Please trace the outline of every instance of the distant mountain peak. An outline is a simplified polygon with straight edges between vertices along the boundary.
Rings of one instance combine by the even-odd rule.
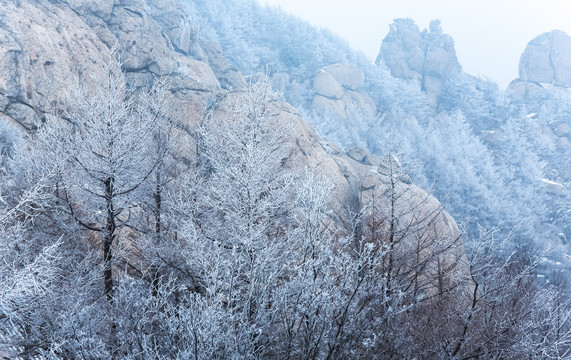
[[[398,78],[414,80],[418,82],[422,90],[431,95],[439,95],[444,82],[459,75],[462,70],[455,53],[454,41],[451,36],[444,34],[440,25],[440,20],[434,20],[430,22],[429,29],[421,31],[412,19],[396,19],[390,27],[390,31],[383,40],[376,62],[378,64],[382,62],[388,67],[392,75]]]
[[[554,30],[540,35],[529,42],[521,56],[519,66],[519,76],[521,80],[534,82],[551,84],[564,87],[571,87],[571,64],[568,59],[571,59],[571,36],[560,30]]]

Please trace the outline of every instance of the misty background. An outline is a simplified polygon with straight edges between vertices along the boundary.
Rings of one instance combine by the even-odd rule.
[[[425,1],[421,0],[389,1],[356,0],[352,1],[336,0],[257,0],[260,4],[279,7],[286,12],[297,16],[319,27],[328,28],[348,41],[353,48],[362,50],[373,62],[379,53],[380,41],[386,34],[394,18],[412,18],[421,29],[427,27],[431,20],[440,19],[445,32],[454,38],[457,56],[465,71],[472,74],[488,77],[498,83],[503,90],[516,77],[520,55],[529,40],[542,33],[557,29],[571,33],[571,23],[568,18],[571,13],[571,3],[565,0],[525,1],[511,0],[453,1],[447,0]]]

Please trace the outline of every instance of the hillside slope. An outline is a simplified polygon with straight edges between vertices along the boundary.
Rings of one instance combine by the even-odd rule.
[[[438,358],[567,356],[571,337],[567,305],[557,287],[541,287],[536,283],[538,262],[506,242],[497,242],[495,232],[482,231],[479,240],[467,242],[454,219],[436,198],[414,183],[438,179],[459,197],[448,200],[455,212],[476,214],[489,206],[489,222],[508,211],[495,203],[497,174],[487,147],[474,136],[469,117],[462,114],[471,104],[451,105],[441,100],[452,92],[449,81],[483,83],[461,74],[449,41],[437,25],[421,37],[445,47],[449,65],[441,72],[398,80],[385,65],[370,65],[333,35],[248,1],[108,0],[20,0],[0,3],[0,259],[0,356],[11,358],[188,358],[205,359],[364,358]],[[412,161],[399,158],[401,152],[427,153],[419,172],[406,171]],[[461,148],[464,156],[441,156],[450,149]],[[319,132],[337,141],[345,150],[323,139]],[[436,46],[426,57],[443,54]],[[476,95],[490,95],[491,89],[477,90]]]

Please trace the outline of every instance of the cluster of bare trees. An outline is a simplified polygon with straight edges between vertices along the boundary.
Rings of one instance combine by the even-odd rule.
[[[293,126],[275,114],[277,96],[266,79],[250,85],[246,90],[211,100],[196,131],[185,141],[175,142],[176,127],[170,116],[166,87],[134,92],[126,87],[117,64],[109,63],[108,76],[94,91],[79,84],[69,100],[74,109],[50,118],[34,137],[30,150],[3,160],[0,229],[0,358],[117,359],[386,359],[568,358],[571,344],[568,302],[558,286],[537,284],[535,259],[524,251],[497,246],[493,233],[483,233],[480,240],[472,242],[465,256],[461,238],[445,238],[434,224],[443,216],[441,207],[427,209],[423,201],[412,204],[406,197],[411,188],[395,157],[389,156],[384,164],[382,193],[373,191],[360,209],[333,214],[332,184],[312,165],[296,173],[283,167],[289,151],[285,136]],[[184,163],[177,157],[187,154]]]

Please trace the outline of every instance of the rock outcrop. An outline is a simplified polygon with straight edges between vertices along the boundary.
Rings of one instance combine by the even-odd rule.
[[[535,38],[529,42],[520,58],[519,69],[519,78],[524,81],[539,83],[546,83],[564,87],[571,87],[571,64],[569,60],[571,59],[571,37],[562,31],[555,30],[548,33],[545,33]]]
[[[520,58],[519,67],[519,77],[511,82],[506,91],[513,100],[528,101],[540,101],[547,97],[549,93],[557,93],[558,96],[571,96],[571,75],[571,37],[559,29],[543,34],[535,38],[528,43]]]
[[[311,108],[319,114],[326,117],[335,117],[349,123],[357,121],[358,117],[370,118],[375,116],[377,111],[376,105],[363,89],[364,81],[364,76],[362,71],[352,66],[343,64],[334,64],[325,67],[318,72],[313,80],[313,87],[314,93]]]
[[[199,39],[200,46],[204,53],[206,58],[222,89],[231,90],[242,89],[246,87],[246,83],[243,77],[239,72],[236,67],[230,64],[225,57],[219,44],[209,41],[203,39]]]
[[[569,213],[571,178],[571,119],[568,115],[571,98],[571,37],[558,29],[540,35],[529,42],[521,56],[519,64],[519,77],[511,82],[506,91],[506,98],[514,105],[526,111],[527,115],[520,120],[526,124],[524,128],[529,138],[535,140],[539,149],[538,156],[545,178],[537,180],[538,184],[537,188],[546,193],[545,203],[549,214],[557,214],[550,220],[558,226],[553,234],[561,234],[553,238],[557,243],[570,235],[570,228],[565,216]]]
[[[376,217],[379,211],[385,220],[379,223],[380,228],[374,231],[394,234],[395,242],[395,259],[403,268],[404,273],[419,274],[420,291],[426,295],[433,295],[441,287],[440,291],[454,288],[469,277],[465,252],[460,232],[453,218],[445,211],[439,201],[412,183],[408,175],[402,171],[399,160],[392,154],[388,154],[375,166],[365,165],[371,160],[367,155],[359,162],[350,157],[346,162],[352,174],[358,181],[360,202],[365,216]],[[422,273],[415,272],[414,268],[419,265],[423,267]],[[440,278],[442,282],[438,283],[439,276],[443,274],[442,269],[446,269],[444,278]],[[399,220],[390,222],[390,213]],[[352,149],[349,154],[358,155],[359,151]],[[419,257],[411,257],[412,253]]]
[[[435,97],[440,93],[444,82],[461,74],[461,67],[457,59],[452,37],[442,32],[439,20],[434,20],[430,23],[429,30],[420,31],[419,27],[410,19],[396,19],[390,27],[389,33],[383,40],[376,63],[384,63],[395,77],[410,80],[417,82],[422,90]]]
[[[196,28],[192,25],[182,3],[167,1],[145,1],[141,0],[99,1],[71,0],[61,3],[41,1],[21,1],[17,4],[10,2],[0,4],[0,19],[3,25],[0,31],[0,111],[13,122],[17,123],[26,131],[32,130],[43,118],[44,112],[59,108],[66,88],[79,77],[86,81],[102,74],[104,64],[109,60],[104,49],[115,48],[122,62],[122,67],[131,85],[139,87],[150,85],[157,77],[167,76],[183,109],[194,109],[185,113],[190,121],[195,121],[196,108],[190,105],[199,103],[206,94],[220,90],[220,83],[209,65],[208,60],[198,41]],[[223,78],[227,71],[219,73]]]

